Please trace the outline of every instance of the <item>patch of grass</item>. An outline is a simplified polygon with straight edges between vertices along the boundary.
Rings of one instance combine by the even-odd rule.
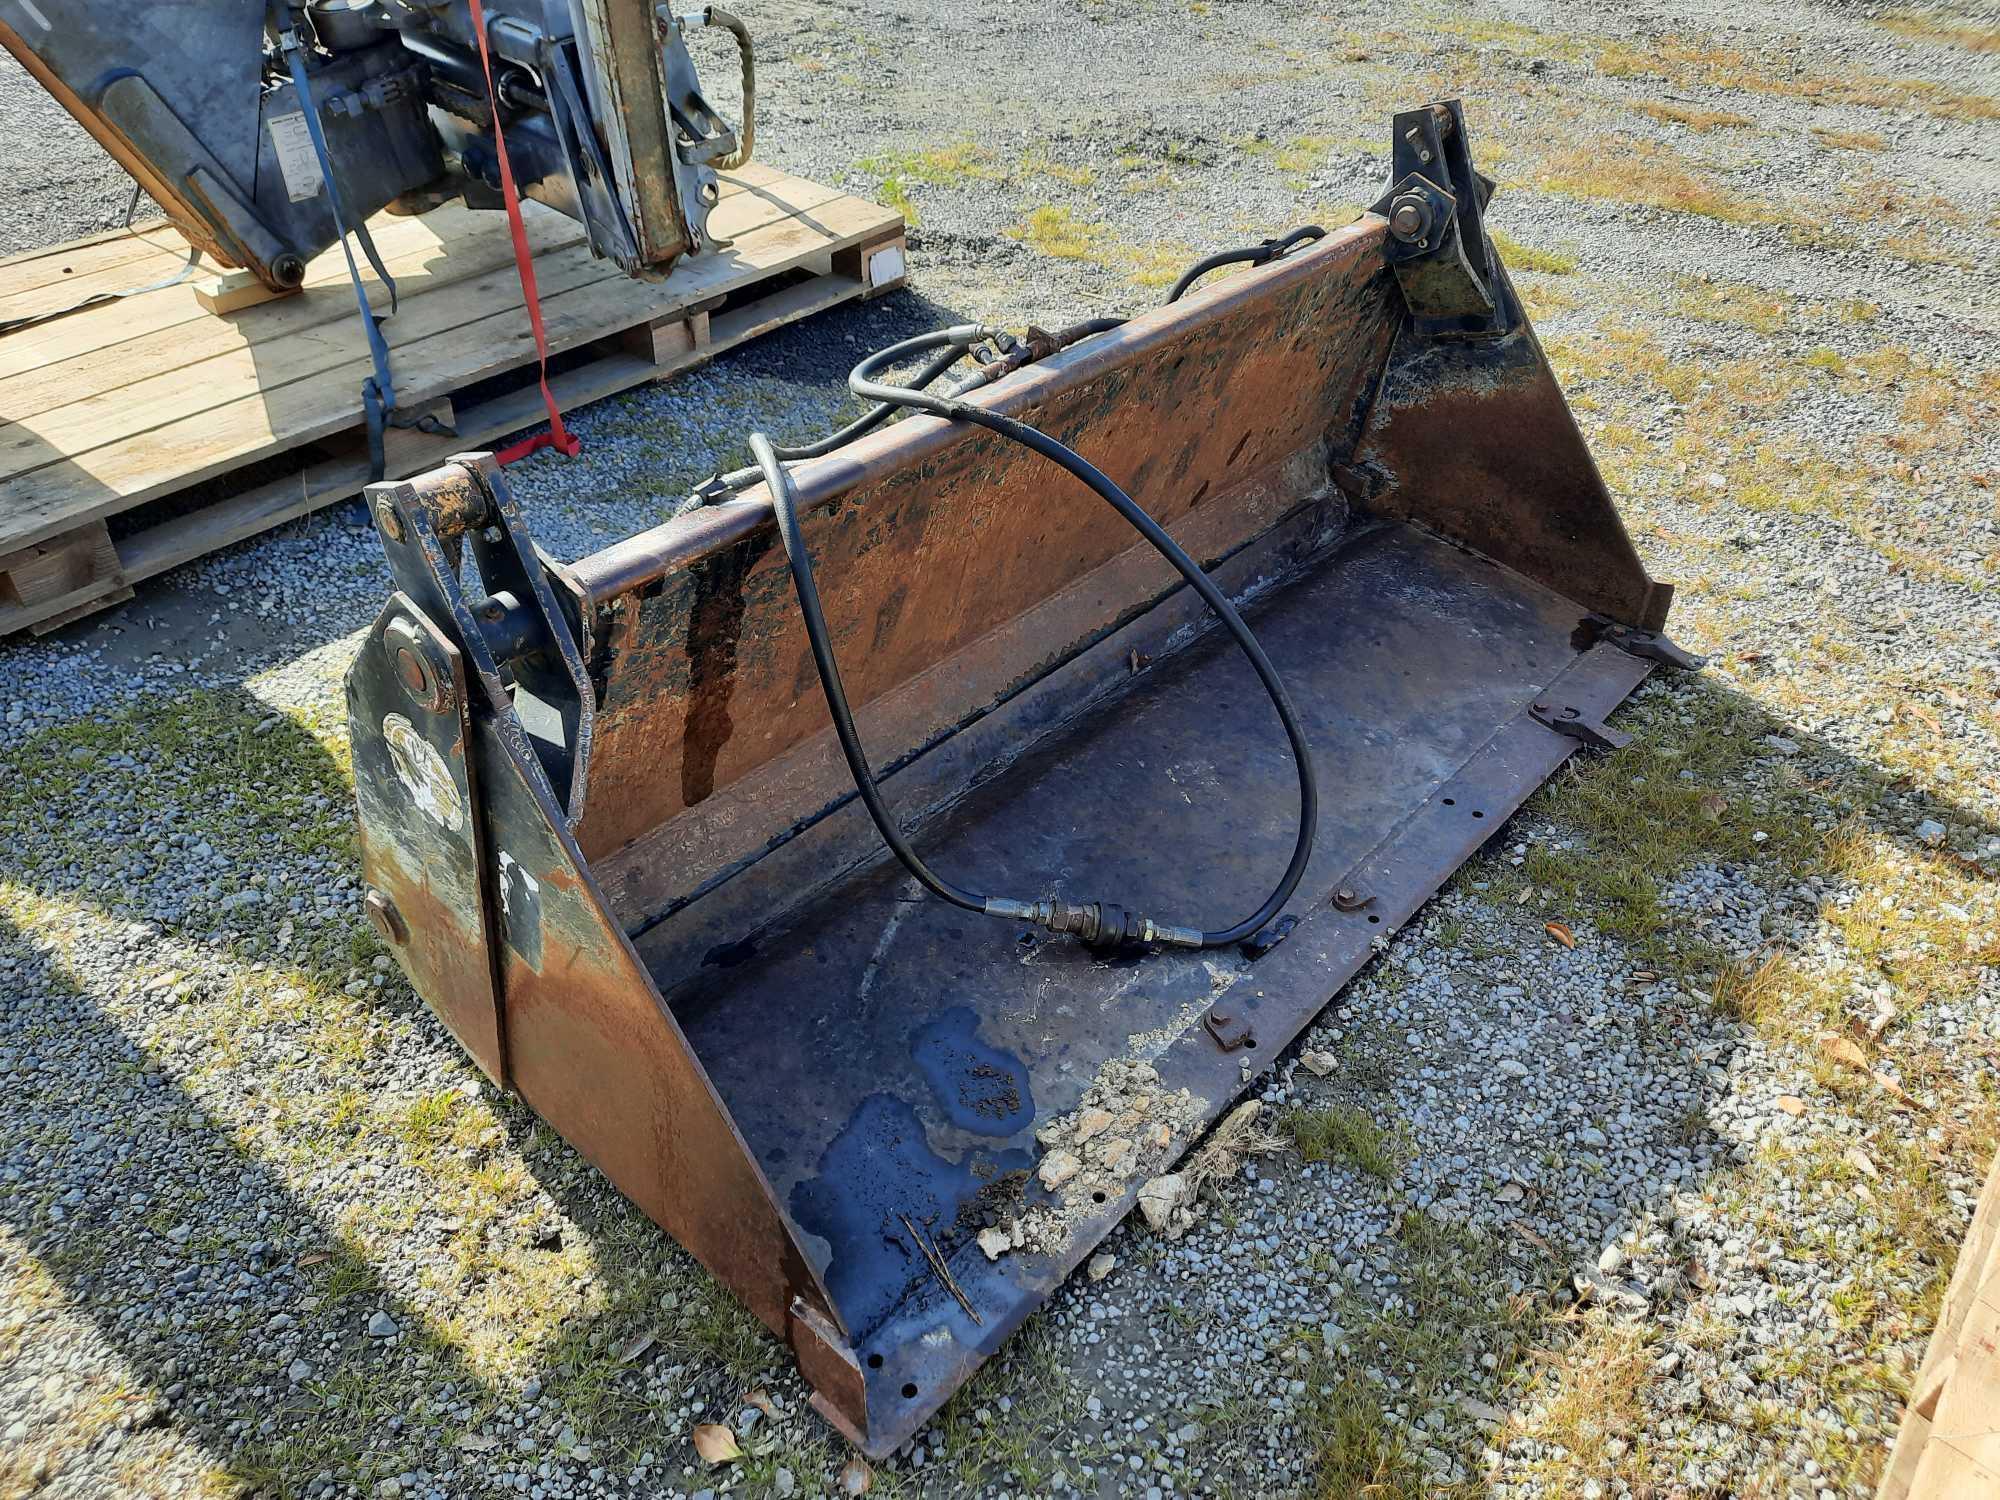
[[[1532,1389],[1546,1393],[1543,1400],[1527,1408],[1520,1434],[1563,1455],[1531,1466],[1553,1480],[1576,1474],[1620,1474],[1621,1460],[1614,1457],[1646,1423],[1641,1394],[1651,1375],[1652,1357],[1641,1330],[1625,1324],[1594,1320],[1583,1325],[1568,1343],[1539,1356],[1540,1371]]]
[[[1081,259],[1089,257],[1104,239],[1106,231],[1100,223],[1079,219],[1066,207],[1044,204],[1030,211],[1025,219],[1007,230],[1008,236],[1043,254],[1062,259]]]
[[[1886,237],[1881,243],[1881,252],[1898,260],[1917,265],[1951,266],[1960,269],[1971,269],[1974,263],[1971,259],[1943,242],[1933,233],[1922,231],[1910,231]]]
[[[1959,24],[1959,19],[1946,12],[1922,12],[1911,10],[1870,18],[1871,23],[1911,40],[1929,44],[1952,46],[1979,53],[2000,52],[2000,26],[1989,19],[1983,24]]]
[[[1312,1404],[1308,1428],[1315,1446],[1312,1494],[1320,1500],[1346,1500],[1364,1495],[1373,1500],[1425,1500],[1436,1493],[1434,1476],[1404,1432],[1388,1423],[1382,1395],[1351,1370],[1342,1371],[1331,1386],[1322,1386]]]
[[[913,183],[947,186],[965,182],[1002,180],[1008,175],[994,163],[991,152],[969,141],[901,150],[863,158],[856,166],[876,179],[876,195],[884,205],[898,210],[913,228],[922,221],[909,189]]]
[[[1708,87],[1805,100],[1821,104],[1892,110],[1918,109],[1944,119],[1985,120],[2000,118],[2000,100],[1988,95],[1964,93],[1930,81],[1853,72],[1816,73],[1773,66],[1773,60],[1786,55],[1777,48],[1757,54],[1725,45],[1708,36],[1665,37],[1645,44],[1612,43],[1597,54],[1596,66],[1605,75],[1624,78],[1658,78],[1685,88]]]
[[[902,150],[866,158],[860,164],[863,171],[934,185],[950,185],[967,181],[992,181],[1004,179],[1007,174],[994,163],[992,152],[969,141],[936,146]]]
[[[1637,112],[1663,122],[1680,125],[1700,134],[1719,129],[1748,127],[1753,123],[1749,118],[1733,112],[1701,108],[1667,101],[1637,101],[1632,106]]]
[[[1790,866],[1810,861],[1823,849],[1826,836],[1815,827],[1806,805],[1780,792],[1767,793],[1760,808],[1751,798],[1721,795],[1718,788],[1738,784],[1764,736],[1777,726],[1742,700],[1696,681],[1670,698],[1656,693],[1637,700],[1622,721],[1634,734],[1632,745],[1559,772],[1530,804],[1564,830],[1562,840],[1530,845],[1521,868],[1495,870],[1487,896],[1493,902],[1513,901],[1525,885],[1553,894],[1556,909],[1587,916],[1600,929],[1630,942],[1639,961],[1662,972],[1686,974],[1712,966],[1713,953],[1678,929],[1660,905],[1659,887],[1676,873],[1702,861],[1776,860]]]
[[[1624,202],[1738,224],[1781,224],[1803,221],[1805,212],[1774,203],[1767,196],[1738,193],[1704,174],[1697,163],[1670,148],[1653,142],[1619,138],[1612,142],[1558,151],[1548,156],[1537,171],[1535,182],[1545,190],[1574,197]]]
[[[1301,135],[1282,142],[1259,138],[1244,139],[1239,146],[1245,155],[1270,165],[1294,186],[1303,187],[1306,173],[1323,164],[1334,144],[1332,136]]]
[[[905,183],[900,177],[880,178],[875,189],[876,196],[883,206],[893,209],[902,216],[909,228],[919,227],[922,221],[920,212],[910,197]]]
[[[1552,275],[1569,275],[1576,269],[1577,261],[1572,255],[1525,245],[1504,231],[1489,226],[1488,234],[1504,263],[1511,270]]]
[[[1042,152],[1036,152],[1023,159],[1014,175],[1021,180],[1047,178],[1072,187],[1088,187],[1096,181],[1096,171],[1088,166],[1074,166],[1054,160]]]
[[[1765,335],[1780,332],[1792,321],[1796,303],[1787,295],[1744,283],[1714,282],[1690,276],[1676,277],[1675,311],[1684,316],[1718,324],[1745,327]]]
[[[1833,129],[1825,127],[1813,127],[1813,135],[1821,144],[1834,149],[1859,151],[1880,152],[1887,149],[1888,143],[1881,135],[1871,132]]]
[[[1393,1133],[1377,1124],[1367,1113],[1350,1105],[1338,1104],[1317,1108],[1290,1108],[1278,1118],[1277,1129],[1290,1137],[1301,1157],[1308,1162],[1340,1161],[1385,1183],[1392,1182],[1401,1165]]]

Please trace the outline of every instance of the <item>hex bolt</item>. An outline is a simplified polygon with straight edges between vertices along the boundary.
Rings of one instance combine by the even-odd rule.
[[[401,946],[408,939],[408,931],[394,903],[378,889],[370,887],[363,897],[364,912],[378,936],[389,946]]]
[[[378,502],[376,509],[377,522],[380,530],[391,542],[402,542],[405,532],[402,518],[391,500],[384,498]]]
[[[1410,242],[1421,240],[1427,235],[1430,219],[1428,207],[1420,197],[1410,195],[1398,199],[1391,205],[1389,220],[1390,232],[1399,240]]]

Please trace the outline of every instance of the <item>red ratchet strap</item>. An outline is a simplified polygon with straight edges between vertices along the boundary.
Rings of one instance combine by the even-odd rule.
[[[469,0],[469,11],[478,40],[493,117],[494,141],[517,269],[538,353],[540,389],[549,418],[549,430],[530,436],[495,453],[499,464],[510,465],[547,446],[573,458],[580,452],[581,441],[567,430],[547,379],[548,348],[533,265],[518,194],[499,121],[500,107],[493,75],[486,25],[480,0]]]

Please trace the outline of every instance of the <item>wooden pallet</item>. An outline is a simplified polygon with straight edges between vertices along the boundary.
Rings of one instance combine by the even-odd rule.
[[[2000,1158],[1995,1159],[1957,1263],[1924,1361],[1917,1376],[1888,1468],[1878,1490],[1878,1500],[1952,1500],[1956,1497],[2000,1496]]]
[[[337,248],[315,259],[300,292],[240,306],[236,288],[197,279],[89,308],[0,338],[0,632],[49,629],[132,596],[131,583],[358,492],[368,475],[360,386],[371,366],[344,264]],[[734,243],[721,253],[681,262],[664,282],[634,281],[589,254],[580,225],[535,203],[524,204],[552,354],[570,351],[550,383],[565,409],[670,374],[788,322],[902,282],[904,221],[893,211],[754,163],[725,177],[710,228]],[[387,469],[400,477],[539,421],[542,408],[532,369],[534,353],[504,216],[451,204],[417,218],[378,217],[370,227],[401,296],[385,326],[402,409],[434,412],[455,435],[391,429]],[[180,236],[162,223],[0,260],[0,322],[167,277],[187,258]],[[368,277],[377,308],[388,296]]]

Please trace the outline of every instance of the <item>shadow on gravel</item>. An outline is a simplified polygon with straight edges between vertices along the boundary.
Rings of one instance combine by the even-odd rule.
[[[216,1463],[276,1494],[311,1493],[320,1474],[359,1486],[416,1469],[451,1491],[459,1438],[513,1400],[475,1372],[420,1305],[394,1291],[333,1215],[372,1201],[353,1173],[400,1172],[417,1217],[445,1212],[443,1189],[424,1205],[424,1169],[370,1139],[365,1108],[379,1087],[462,1092],[476,1077],[448,1034],[397,979],[373,983],[375,946],[359,913],[340,725],[303,726],[240,690],[149,702],[116,720],[71,724],[0,752],[0,1210],[19,1286],[50,1279],[50,1299],[23,1312],[44,1334],[15,1346],[15,1389],[60,1370],[69,1388],[119,1389],[116,1372],[85,1382],[55,1341],[55,1303],[90,1319],[130,1372],[126,1391],[80,1426],[42,1404],[20,1413],[28,1432],[0,1461],[0,1478],[23,1481],[76,1464],[159,1456],[161,1427],[180,1429]],[[605,1436],[614,1463],[643,1440],[678,1455],[682,1432],[662,1430],[645,1371],[616,1350],[661,1324],[662,1288],[690,1301],[661,1342],[722,1402],[747,1374],[785,1363],[775,1344],[574,1154],[539,1132],[519,1105],[496,1106],[508,1147],[594,1247],[609,1293],[536,1349],[560,1424]],[[1714,862],[1767,858],[1754,833],[1780,824],[1737,792],[1756,760],[1799,839],[1791,884],[1827,872],[1813,862],[1828,830],[1899,798],[1887,833],[1912,857],[1948,857],[1907,832],[1923,816],[1948,828],[1946,846],[1983,848],[2000,830],[1960,808],[1910,794],[1901,777],[1790,729],[1739,691],[1698,682],[1674,690],[1629,757],[1700,753],[1702,777],[1641,798],[1620,789],[1636,761],[1585,764],[1572,778],[1643,807],[1664,838],[1683,816]],[[1676,1027],[1702,1018],[1661,1016],[1643,1068],[1713,1103],[1712,1063],[1690,1069]],[[1463,1307],[1410,1290],[1416,1322],[1455,1344]],[[925,1432],[935,1450],[991,1392],[977,1379]],[[1613,1220],[1627,1222],[1663,1196],[1659,1182],[1608,1189]],[[1072,1437],[1084,1418],[1023,1403],[1015,1420]],[[1729,1164],[1692,1129],[1670,1158],[1712,1172]],[[1201,1356],[1201,1319],[1235,1327],[1236,1309],[1190,1305],[1186,1358]],[[414,1249],[417,1277],[445,1268],[447,1234]],[[1731,803],[1711,819],[1700,800],[1720,784]],[[373,1035],[387,1021],[400,1033],[400,1050]]]
[[[339,985],[326,971],[364,929],[348,901],[289,906],[284,875],[327,867],[341,852],[283,791],[250,791],[280,775],[313,798],[346,797],[343,773],[314,736],[271,712],[246,694],[185,699],[211,762],[179,775],[165,767],[191,748],[156,718],[59,730],[0,758],[0,982],[0,1209],[21,1314],[40,1329],[14,1348],[10,1384],[58,1377],[65,1393],[9,1415],[29,1428],[0,1458],[0,1489],[102,1492],[106,1474],[172,1462],[160,1430],[178,1429],[214,1464],[272,1494],[304,1494],[322,1472],[353,1485],[435,1463],[454,1408],[489,1409],[493,1393],[427,1325],[425,1311],[393,1292],[326,1209],[305,1202],[284,1175],[351,1174],[359,1160],[307,1160],[312,1144],[349,1139],[323,1111],[348,1103],[323,1089],[317,1047],[334,1043],[304,992]],[[240,1097],[240,1121],[222,1120],[181,1080],[241,1047],[243,1056],[204,1083]],[[60,1343],[57,1307],[89,1319],[114,1352],[105,1364]],[[236,775],[269,813],[234,822],[224,787]],[[169,829],[216,854],[180,847],[158,862],[135,863]],[[290,1163],[271,1161],[266,1119],[283,1120]],[[196,1488],[184,1458],[147,1483]],[[268,880],[256,904],[228,902],[251,874]],[[424,1014],[425,1047],[453,1045]],[[291,926],[297,951],[277,954],[272,935]],[[53,1295],[32,1297],[44,1276]]]

